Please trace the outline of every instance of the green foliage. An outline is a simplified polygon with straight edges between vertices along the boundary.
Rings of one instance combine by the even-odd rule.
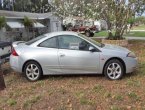
[[[16,2],[12,3],[12,0],[8,0],[3,0],[3,7],[0,7],[0,9],[5,10],[10,10],[24,12],[35,12],[40,13],[45,12],[49,12],[51,11],[51,7],[52,7],[48,1],[49,0],[13,0],[14,1]]]
[[[24,21],[22,22],[26,28],[30,28],[34,26],[34,21],[33,20],[28,18],[28,17],[25,16],[24,19]]]
[[[137,17],[135,20],[135,22],[141,24],[145,24],[145,16],[140,16],[141,17]]]
[[[133,17],[131,18],[129,18],[128,21],[129,24],[134,24],[135,20],[135,18]]]
[[[6,21],[5,17],[1,16],[0,17],[0,29],[4,27],[6,25]]]
[[[132,18],[137,12],[141,12],[140,11],[145,4],[144,0],[105,0],[66,0],[54,0],[54,2],[53,4],[55,8],[56,13],[63,18],[68,17],[78,16],[89,19],[91,18],[94,19],[102,19],[106,21],[108,26],[108,30],[112,31],[113,27],[115,32],[114,36],[111,32],[109,33],[108,31],[108,39],[112,39],[116,40],[119,39],[123,39],[123,37],[122,37],[124,33],[127,28],[128,23],[130,23],[132,25],[134,22],[134,18]]]

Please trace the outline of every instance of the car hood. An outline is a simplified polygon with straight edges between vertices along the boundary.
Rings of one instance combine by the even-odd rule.
[[[126,48],[120,46],[109,44],[105,44],[105,47],[104,45],[103,49],[114,50],[119,51],[128,52],[129,53],[131,51]]]

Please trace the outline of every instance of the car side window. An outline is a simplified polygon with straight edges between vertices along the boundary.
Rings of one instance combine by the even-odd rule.
[[[58,36],[59,46],[60,49],[63,49],[76,50],[88,51],[90,46],[90,44],[84,40],[78,37],[71,35],[61,35],[63,36]]]
[[[46,40],[39,44],[39,47],[54,48],[57,48],[57,42],[56,37],[52,37],[54,38],[50,38]]]

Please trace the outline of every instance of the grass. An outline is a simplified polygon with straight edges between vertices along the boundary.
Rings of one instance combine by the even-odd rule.
[[[123,35],[126,37],[131,37],[129,36],[134,37],[145,37],[145,31],[132,31],[129,33]]]
[[[145,25],[141,25],[139,26],[134,26],[132,30],[145,30]]]
[[[101,31],[97,33],[96,32],[94,36],[97,37],[104,37],[108,36],[108,32],[106,31]]]
[[[136,101],[140,99],[140,97],[134,92],[129,92],[128,95],[129,98]]]
[[[141,82],[137,80],[133,79],[129,79],[127,82],[127,84],[130,88],[131,86],[134,87],[140,87],[141,86]]]
[[[92,100],[88,98],[87,97],[85,93],[85,91],[78,91],[80,92],[76,92],[75,97],[76,95],[77,99],[79,99],[80,104],[85,105],[93,105],[95,102]]]
[[[139,31],[139,30],[145,30],[145,25],[140,25],[140,26],[134,26],[132,30],[136,30],[136,31],[130,31],[130,33],[126,33],[124,34],[124,37],[130,37],[131,36],[131,37],[145,37],[145,31]],[[108,36],[108,31],[101,31],[101,32],[95,33],[95,35],[94,35],[95,37],[107,37]],[[113,30],[113,34],[115,34]],[[138,30],[138,31],[137,31]]]
[[[145,50],[144,45],[145,41],[141,41],[131,40],[127,48],[136,53],[139,60],[139,66],[136,72],[126,75],[120,80],[116,81],[112,81],[108,80],[102,75],[95,75],[63,76],[50,76],[46,77],[39,81],[33,83],[28,81],[18,73],[16,73],[13,71],[8,71],[7,75],[4,76],[7,88],[6,90],[0,93],[0,109],[5,110],[9,110],[32,109],[36,109],[63,110],[119,110],[126,110],[130,109],[135,110],[143,110],[145,107],[145,100],[144,102],[145,96],[145,90],[144,86],[145,82]],[[9,70],[9,65],[3,65],[7,70]]]
[[[41,96],[39,94],[38,96],[34,96],[29,99],[25,100],[23,106],[23,108],[26,108],[31,106],[41,99]]]
[[[123,100],[123,96],[121,94],[117,94],[117,96],[116,94],[114,98],[119,101],[122,101]]]
[[[13,106],[17,104],[17,101],[14,99],[8,99],[7,102],[8,105]]]
[[[111,106],[110,110],[123,110],[117,106],[113,105],[114,106]]]
[[[93,89],[95,92],[99,92],[102,91],[103,88],[104,87],[98,84],[96,85],[95,85]]]
[[[110,98],[112,95],[109,90],[109,93],[107,90],[104,95],[104,98]]]
[[[124,37],[145,37],[145,32],[143,31],[130,31],[130,33],[124,34]],[[108,36],[108,32],[106,31],[100,31],[102,32],[95,33],[95,35],[93,36],[98,37],[104,37]]]

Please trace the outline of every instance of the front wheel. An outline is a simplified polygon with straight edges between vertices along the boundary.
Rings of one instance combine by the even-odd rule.
[[[112,59],[114,60],[111,60],[108,62],[107,63],[105,66],[105,68],[104,73],[107,78],[113,80],[117,80],[122,78],[125,70],[122,63],[118,60],[116,59]]]
[[[25,76],[28,80],[33,82],[39,80],[42,75],[42,71],[40,65],[37,63],[33,61],[31,61],[27,63],[26,64],[24,68],[24,72]]]

